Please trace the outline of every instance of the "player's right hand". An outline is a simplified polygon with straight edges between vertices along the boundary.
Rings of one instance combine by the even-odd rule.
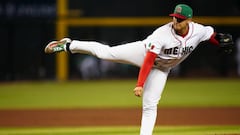
[[[133,89],[135,96],[140,97],[142,96],[143,88],[144,87],[138,87],[140,86],[136,87],[135,87],[134,91]]]

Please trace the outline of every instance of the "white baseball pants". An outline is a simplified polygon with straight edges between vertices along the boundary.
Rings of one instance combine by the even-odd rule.
[[[146,49],[143,42],[141,41],[134,42],[116,46],[110,47],[107,45],[102,44],[98,42],[94,42],[82,41],[73,40],[69,47],[70,51],[73,53],[79,53],[92,55],[97,57],[101,59],[107,60],[115,62],[129,64],[141,67],[142,63],[143,63],[146,52]],[[152,135],[153,129],[156,121],[157,113],[157,105],[160,99],[167,79],[168,73],[169,72],[164,72],[158,69],[153,68],[149,74],[144,86],[143,99],[143,104],[142,119],[141,124],[140,135]]]

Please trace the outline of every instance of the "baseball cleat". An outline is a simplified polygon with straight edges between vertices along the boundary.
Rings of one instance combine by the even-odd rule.
[[[71,43],[71,39],[67,38],[64,38],[59,41],[53,41],[49,43],[48,44],[45,48],[44,51],[46,53],[51,53],[60,52],[65,50],[66,46],[67,43]]]

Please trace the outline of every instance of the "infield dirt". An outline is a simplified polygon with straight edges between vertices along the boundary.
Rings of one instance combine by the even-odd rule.
[[[45,126],[43,127],[56,126],[94,126],[117,125],[140,125],[141,117],[141,108],[105,108],[103,109],[45,109],[23,110],[0,110],[0,126],[3,127],[38,127]],[[158,117],[156,123],[158,125],[240,125],[240,108],[228,107],[230,108],[162,108],[158,109]]]

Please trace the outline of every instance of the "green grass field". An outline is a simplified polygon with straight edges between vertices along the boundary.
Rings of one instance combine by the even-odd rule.
[[[17,109],[48,108],[85,108],[108,107],[141,107],[141,98],[135,97],[132,91],[137,80],[102,80],[100,81],[80,81],[58,82],[51,81],[37,82],[25,82],[3,83],[0,84],[0,109]],[[215,79],[207,80],[201,79],[189,80],[191,79],[179,80],[169,79],[159,105],[163,107],[240,107],[240,80],[236,79]],[[0,135],[139,135],[139,127],[127,126],[116,127],[58,127],[20,128],[15,127],[13,128],[0,127]],[[154,131],[154,135],[225,135],[230,134],[235,135],[240,134],[240,126],[236,125],[216,126],[193,126],[158,126]]]
[[[133,126],[117,126],[119,127],[113,126],[115,127],[74,127],[42,128],[0,128],[0,135],[138,135],[139,133],[139,127]],[[157,126],[154,131],[154,135],[239,135],[240,133],[240,127],[238,126]]]
[[[4,83],[0,84],[0,109],[23,108],[82,108],[105,107],[141,107],[141,98],[135,97],[133,93],[133,89],[135,86],[136,80],[103,80],[101,81],[85,81],[55,82],[52,81],[48,82],[26,82]],[[159,105],[166,107],[204,107],[208,106],[213,107],[240,106],[240,80],[234,79],[199,80],[192,80],[188,79],[182,80],[170,80],[167,83]]]

